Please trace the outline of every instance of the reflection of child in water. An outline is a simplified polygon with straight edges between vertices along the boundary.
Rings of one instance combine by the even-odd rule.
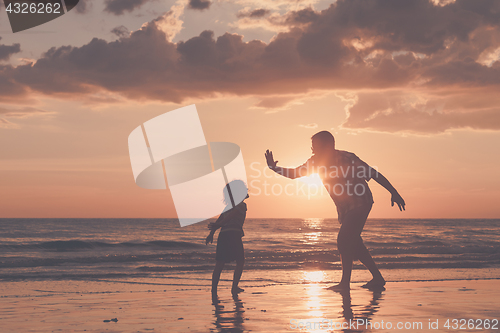
[[[226,263],[236,260],[236,265],[234,273],[231,293],[236,294],[245,291],[238,287],[244,264],[244,250],[242,241],[243,231],[243,224],[246,216],[247,206],[243,201],[235,206],[232,197],[234,193],[247,193],[248,190],[244,182],[240,180],[233,180],[224,189],[224,203],[228,206],[233,207],[220,215],[216,222],[209,223],[208,228],[212,230],[206,239],[206,244],[213,242],[213,237],[217,229],[221,228],[217,241],[216,258],[216,264],[213,272],[212,281],[212,296],[216,296],[220,275]],[[248,193],[245,198],[248,198]]]

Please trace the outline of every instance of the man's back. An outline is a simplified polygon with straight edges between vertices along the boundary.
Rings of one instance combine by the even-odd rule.
[[[336,205],[339,214],[343,213],[360,206],[373,204],[373,197],[367,183],[375,175],[377,171],[371,167],[354,154],[350,152],[339,150],[334,150],[331,154],[320,156],[316,154],[311,157],[301,166],[296,169],[300,176],[309,175],[316,172],[320,177],[326,189]]]

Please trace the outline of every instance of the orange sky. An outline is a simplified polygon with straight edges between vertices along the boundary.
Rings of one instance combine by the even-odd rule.
[[[259,175],[265,168],[264,150],[271,149],[282,167],[296,167],[310,157],[310,136],[321,130],[329,130],[335,135],[338,149],[351,151],[385,175],[407,201],[406,213],[390,206],[390,195],[374,181],[369,181],[376,202],[370,216],[374,218],[500,218],[500,179],[498,175],[500,136],[499,86],[500,82],[500,13],[480,2],[455,2],[442,6],[423,1],[392,8],[373,1],[368,9],[355,2],[305,1],[299,5],[286,1],[239,0],[214,2],[205,9],[190,8],[188,1],[146,1],[139,7],[119,9],[97,1],[81,1],[79,9],[44,25],[13,35],[4,10],[0,11],[0,217],[176,217],[169,191],[145,190],[134,184],[126,143],[129,133],[142,123],[162,113],[196,103],[207,141],[235,142],[242,148],[251,195],[248,201],[248,217],[336,217],[335,206],[326,193],[315,195],[316,188],[305,189],[300,181]],[[265,181],[271,186],[293,184],[294,195],[265,194]]]

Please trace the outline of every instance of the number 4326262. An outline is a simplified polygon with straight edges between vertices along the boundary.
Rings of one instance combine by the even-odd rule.
[[[490,330],[488,329],[499,330],[498,323],[498,319],[447,319],[444,325],[446,329],[460,330],[471,329],[485,329]]]
[[[14,3],[10,2],[6,8],[6,12],[10,13],[19,14],[61,14],[61,5],[59,2],[51,3],[50,2],[44,3],[20,3],[16,2]]]

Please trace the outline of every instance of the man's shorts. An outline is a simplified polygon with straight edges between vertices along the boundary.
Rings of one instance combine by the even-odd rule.
[[[341,229],[348,230],[350,234],[361,234],[367,219],[372,207],[372,204],[367,205],[359,206],[350,210],[346,212],[341,215],[339,213],[339,221],[341,225]]]

